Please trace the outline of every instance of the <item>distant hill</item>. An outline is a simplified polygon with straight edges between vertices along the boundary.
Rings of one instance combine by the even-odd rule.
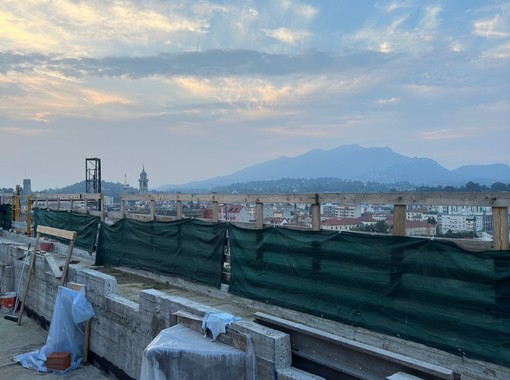
[[[121,194],[123,193],[124,185],[120,183],[109,182],[105,181],[101,181],[101,189],[103,194],[107,196],[113,196],[115,202],[119,202]],[[86,193],[86,185],[85,180],[62,188],[44,190],[38,193],[52,193],[73,194]],[[128,193],[138,193],[137,189],[130,187],[128,189]]]
[[[407,183],[419,186],[459,186],[471,181],[486,185],[496,182],[510,183],[510,166],[505,164],[477,165],[463,166],[455,170],[448,170],[432,159],[426,158],[407,157],[394,152],[389,148],[364,148],[358,145],[346,145],[334,149],[326,150],[316,149],[295,157],[281,157],[245,168],[232,174],[199,181],[192,182],[182,185],[165,185],[157,188],[156,191],[203,191],[238,183],[278,180],[284,178],[334,178],[350,181],[375,182],[384,184]]]

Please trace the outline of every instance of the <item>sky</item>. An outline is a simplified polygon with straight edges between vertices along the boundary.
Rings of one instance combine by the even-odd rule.
[[[493,0],[419,1],[298,0],[150,1],[60,0],[56,1],[2,0],[0,6],[0,188],[21,185],[24,178],[31,178],[33,191],[61,187],[85,180],[85,158],[101,158],[102,180],[127,183],[136,188],[143,166],[148,174],[150,189],[166,184],[180,184],[228,174],[280,156],[296,156],[314,149],[330,149],[354,143],[366,147],[388,147],[405,156],[429,157],[451,170],[463,165],[501,163],[510,164],[510,2]]]

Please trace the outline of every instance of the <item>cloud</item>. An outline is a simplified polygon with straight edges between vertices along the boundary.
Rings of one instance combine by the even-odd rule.
[[[480,133],[472,128],[467,129],[447,129],[433,130],[425,131],[418,133],[418,137],[423,140],[443,140],[464,139],[468,139],[476,137]]]
[[[48,133],[48,130],[40,128],[12,127],[0,127],[1,131],[7,134],[18,135],[26,137],[34,137],[41,136]]]
[[[99,58],[84,57],[80,58],[64,58],[54,55],[30,54],[20,54],[12,52],[0,52],[0,72],[6,73],[12,71],[24,73],[43,69],[47,72],[60,73],[61,77],[70,78],[99,77],[121,77],[138,78],[154,76],[173,76],[192,75],[200,77],[211,76],[228,76],[261,75],[275,76],[312,73],[316,74],[331,73],[341,73],[353,69],[376,67],[387,62],[386,58],[376,53],[365,52],[340,55],[332,55],[313,50],[307,50],[295,55],[265,53],[251,50],[210,50],[201,52],[163,53],[146,57],[110,56]]]
[[[387,105],[390,104],[390,105],[399,103],[400,102],[400,98],[396,97],[391,97],[393,98],[385,99],[379,99],[377,102],[377,104],[383,105]]]
[[[307,39],[310,37],[310,33],[305,31],[292,31],[284,27],[273,30],[263,30],[267,35],[275,39],[288,44],[294,45]]]
[[[89,89],[85,89],[81,91],[81,92],[88,101],[92,103],[97,105],[104,104],[113,104],[128,105],[133,103],[133,101],[127,98],[122,96],[109,94],[102,92]]]
[[[382,8],[382,12],[376,13],[365,23],[364,27],[358,30],[354,33],[345,37],[344,40],[351,46],[360,46],[365,48],[383,53],[401,53],[420,54],[429,52],[437,41],[441,25],[441,15],[444,9],[438,5],[427,5],[420,7],[404,2],[399,3],[393,2]]]
[[[499,14],[497,14],[491,19],[484,19],[475,21],[473,25],[474,30],[473,31],[474,34],[487,38],[504,38],[510,36],[508,21],[508,18],[503,17]]]

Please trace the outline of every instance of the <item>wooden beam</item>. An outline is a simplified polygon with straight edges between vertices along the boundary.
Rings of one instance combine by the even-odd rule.
[[[319,194],[315,194],[314,201],[311,206],[312,220],[312,230],[315,231],[319,231],[320,229],[320,211]]]
[[[406,234],[405,230],[406,212],[406,207],[405,205],[396,204],[394,205],[393,224],[393,235],[396,236],[405,236]]]
[[[219,218],[218,211],[219,213],[219,205],[217,201],[213,201],[212,204],[212,221],[214,222],[218,222]]]
[[[150,218],[153,222],[155,219],[155,203],[154,199],[151,199],[150,202]]]
[[[256,202],[256,228],[258,229],[262,229],[264,226],[264,214],[263,207],[265,205],[261,202]]]
[[[506,250],[510,249],[509,244],[509,237],[508,214],[508,207],[492,207],[493,229],[493,236],[494,250]]]
[[[208,202],[217,201],[221,203],[294,203],[298,204],[329,203],[340,204],[346,206],[354,206],[362,204],[385,204],[392,205],[396,204],[409,205],[441,205],[445,206],[452,205],[465,206],[510,207],[510,193],[506,192],[407,192],[390,192],[388,193],[298,193],[274,194],[158,194],[140,194],[122,195],[122,199],[146,201],[153,199],[157,201],[195,201]]]
[[[176,219],[178,220],[182,219],[182,201],[178,200],[176,203]]]
[[[66,239],[71,240],[76,238],[76,231],[70,231],[46,226],[38,225],[36,233],[37,232],[43,234],[49,235]]]

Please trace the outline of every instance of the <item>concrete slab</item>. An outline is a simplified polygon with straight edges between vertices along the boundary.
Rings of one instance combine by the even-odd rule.
[[[79,380],[104,379],[116,379],[116,377],[110,374],[105,374],[99,369],[91,365],[83,365],[79,368],[65,375],[60,375],[48,372],[43,373],[24,368],[20,364],[13,361],[13,357],[16,355],[33,351],[40,348],[45,344],[47,337],[47,331],[43,330],[40,326],[26,316],[23,317],[21,327],[15,322],[4,319],[5,314],[0,313],[0,379],[33,380],[31,379],[42,377],[46,380],[69,379]]]

